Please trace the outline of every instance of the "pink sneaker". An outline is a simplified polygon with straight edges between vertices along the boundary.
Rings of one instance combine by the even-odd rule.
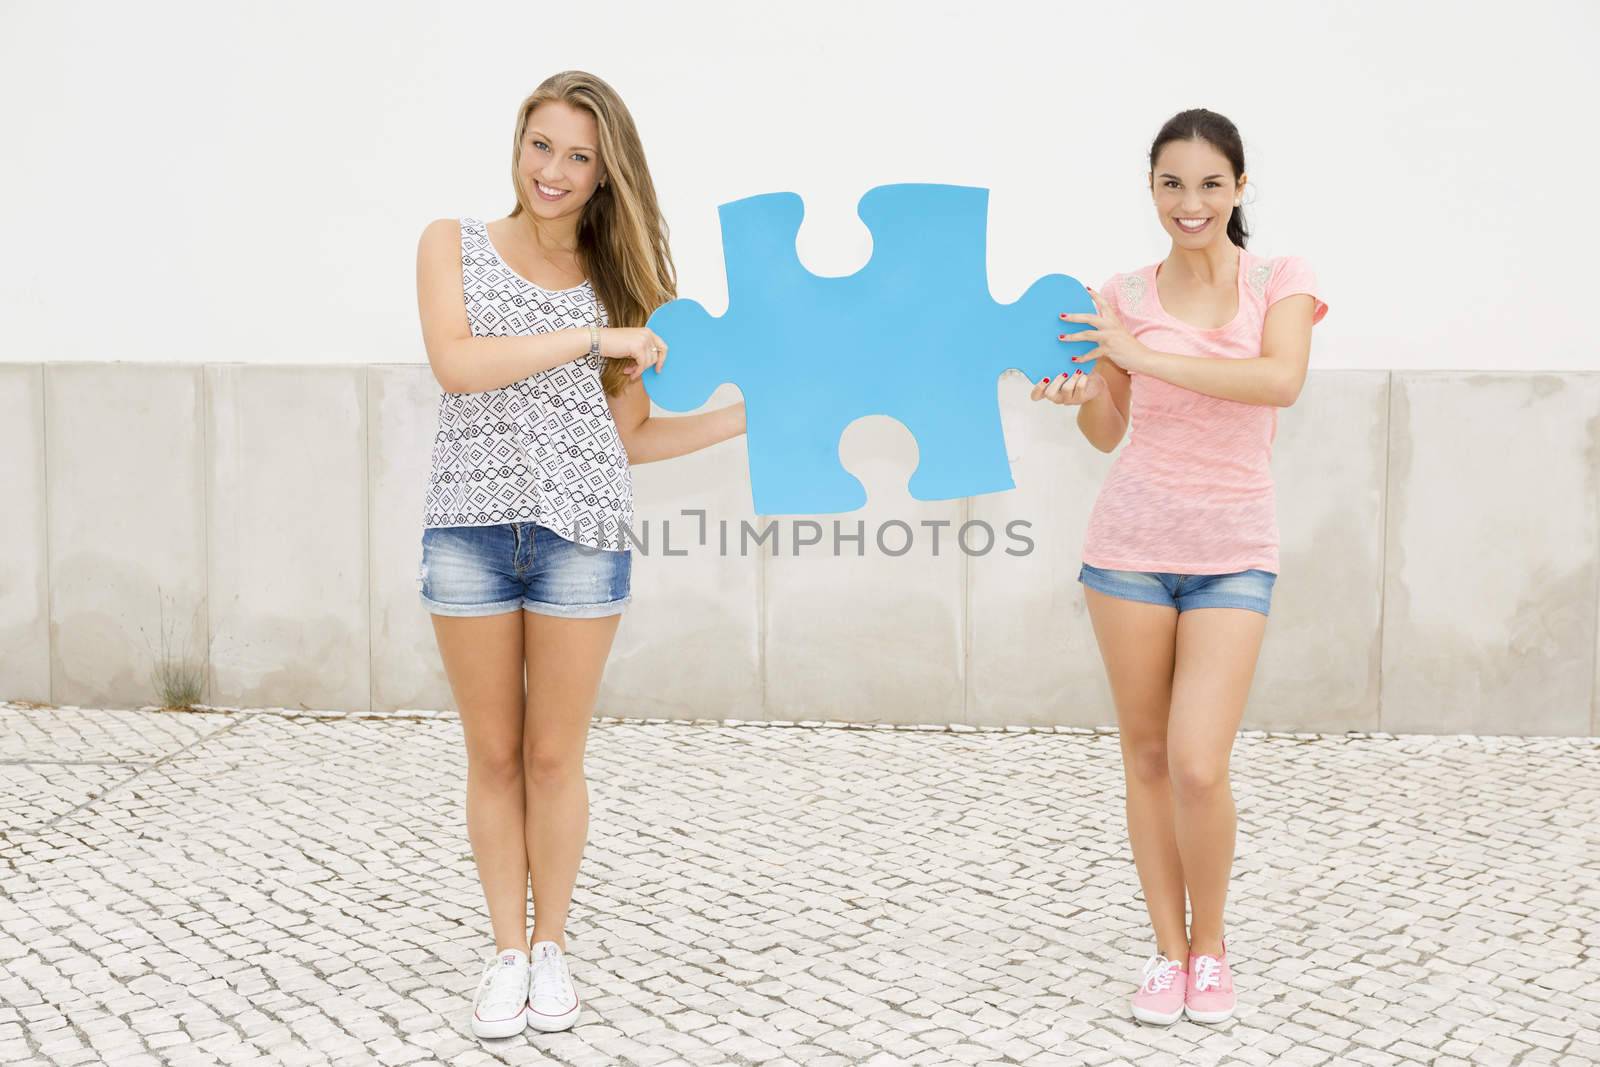
[[[1236,1005],[1236,997],[1226,956],[1226,942],[1223,938],[1222,956],[1192,955],[1189,962],[1192,970],[1192,978],[1188,984],[1183,1011],[1190,1020],[1206,1023],[1223,1022],[1233,1015]]]
[[[1133,1015],[1138,1021],[1169,1026],[1184,1015],[1187,978],[1183,965],[1158,953],[1145,963],[1141,978],[1140,986],[1131,1001]]]

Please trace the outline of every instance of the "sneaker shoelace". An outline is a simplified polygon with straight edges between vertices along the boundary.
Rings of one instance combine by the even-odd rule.
[[[1202,991],[1219,986],[1220,982],[1220,963],[1214,956],[1202,955],[1197,958],[1195,968],[1195,982],[1194,987],[1196,991]]]
[[[1146,964],[1142,986],[1143,991],[1150,993],[1163,992],[1170,988],[1180,967],[1176,961],[1158,955],[1152,957]]]
[[[573,998],[569,995],[570,985],[562,957],[555,955],[550,955],[540,960],[534,965],[530,995],[530,999],[554,998],[565,1004]]]
[[[494,1013],[508,1011],[522,1001],[523,993],[520,974],[515,962],[507,963],[497,956],[486,963],[479,987],[478,998],[479,1008]]]

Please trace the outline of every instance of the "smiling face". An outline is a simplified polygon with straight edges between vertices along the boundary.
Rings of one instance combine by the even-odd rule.
[[[1218,241],[1228,241],[1227,226],[1236,202],[1242,197],[1246,179],[1244,175],[1235,175],[1228,159],[1215,147],[1205,140],[1176,140],[1165,145],[1158,156],[1150,176],[1154,201],[1160,221],[1178,248],[1199,249]]]
[[[605,176],[598,160],[598,129],[594,116],[588,111],[558,100],[540,103],[528,115],[521,138],[516,173],[527,205],[539,218],[549,221],[580,213],[599,187]]]

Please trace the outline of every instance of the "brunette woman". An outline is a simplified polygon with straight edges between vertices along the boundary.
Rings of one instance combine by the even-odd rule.
[[[1237,829],[1228,765],[1262,642],[1279,561],[1271,457],[1278,409],[1294,404],[1306,379],[1312,327],[1326,312],[1311,269],[1296,256],[1266,258],[1247,251],[1242,202],[1248,182],[1240,133],[1226,117],[1201,109],[1179,113],[1162,127],[1150,149],[1149,194],[1171,246],[1161,261],[1112,277],[1094,297],[1098,313],[1061,316],[1091,328],[1070,338],[1096,342],[1093,373],[1074,371],[1036,384],[1032,397],[1078,407],[1077,424],[1092,445],[1108,453],[1131,433],[1096,499],[1083,549],[1080,579],[1113,694],[1120,731],[1131,847],[1153,929],[1156,950],[1144,965],[1130,1008],[1137,1019],[1153,1023],[1225,1021],[1236,1006],[1222,921]]]

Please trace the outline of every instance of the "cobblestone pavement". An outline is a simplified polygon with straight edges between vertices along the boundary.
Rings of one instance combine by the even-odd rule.
[[[1129,1018],[1125,1001],[1151,944],[1126,839],[1116,735],[1092,730],[897,728],[601,719],[589,741],[593,825],[567,937],[585,1012],[574,1031],[479,1043],[465,1026],[482,958],[492,950],[463,826],[460,729],[452,715],[0,708],[0,1063],[226,1063],[801,1064],[1597,1064],[1600,1045],[1600,740],[1243,733],[1233,756],[1241,831],[1229,905],[1229,943],[1241,1007],[1228,1024],[1144,1027]]]

